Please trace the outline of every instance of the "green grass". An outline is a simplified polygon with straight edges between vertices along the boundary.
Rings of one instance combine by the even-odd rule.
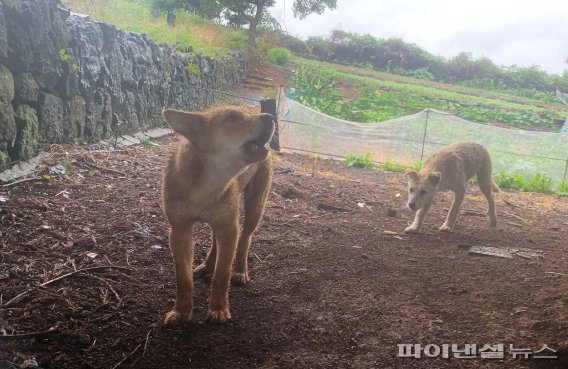
[[[348,167],[352,167],[372,169],[389,171],[394,172],[404,172],[410,169],[419,171],[422,168],[423,164],[422,162],[417,162],[410,166],[388,161],[384,162],[375,162],[372,160],[373,154],[369,152],[362,155],[358,155],[352,154],[348,155],[345,159]]]
[[[568,196],[568,181],[565,179],[560,180],[556,187],[553,179],[543,174],[538,173],[531,177],[528,177],[521,174],[508,174],[503,171],[501,171],[494,176],[495,183],[501,188],[512,189],[527,192],[533,192],[559,195],[564,196]]]
[[[372,159],[373,154],[371,153],[366,153],[364,154],[359,156],[352,154],[348,155],[345,159],[346,162],[348,167],[366,168],[371,169],[375,168],[376,166]]]
[[[149,138],[145,138],[139,141],[143,145],[153,147],[160,147],[161,145],[155,142],[154,142]]]
[[[210,56],[224,55],[228,48],[239,48],[244,47],[246,39],[245,30],[221,26],[212,21],[204,19],[196,15],[183,11],[176,11],[176,27],[168,26],[164,15],[154,18],[151,11],[151,3],[146,0],[133,1],[125,0],[68,0],[72,3],[73,11],[89,14],[92,19],[111,23],[124,30],[139,33],[145,33],[152,37],[157,43],[167,43],[171,45],[175,45],[177,49],[183,52],[191,49],[202,54]]]
[[[269,61],[274,64],[280,65],[282,66],[287,64],[292,54],[289,49],[278,47],[277,47],[269,49],[267,54]]]

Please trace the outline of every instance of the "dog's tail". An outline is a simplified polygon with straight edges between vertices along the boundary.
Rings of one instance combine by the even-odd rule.
[[[496,181],[492,180],[492,191],[495,192],[500,192],[500,188],[498,186],[495,182]]]

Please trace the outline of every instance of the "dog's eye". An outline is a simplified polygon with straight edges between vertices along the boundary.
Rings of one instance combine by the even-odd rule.
[[[421,190],[420,193],[421,196],[425,195],[427,192],[426,190]]]
[[[225,119],[225,121],[234,122],[234,121],[238,121],[240,119],[240,115],[237,113],[230,113]]]
[[[414,192],[414,188],[409,188],[409,192],[411,193]]]

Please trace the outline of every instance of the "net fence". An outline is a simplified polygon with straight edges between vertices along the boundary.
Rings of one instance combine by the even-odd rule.
[[[475,141],[485,146],[491,154],[495,173],[502,170],[509,175],[518,173],[529,176],[539,173],[544,174],[556,180],[566,178],[568,166],[568,133],[536,132],[503,128],[471,122],[441,111],[426,109],[415,114],[377,123],[356,123],[332,117],[314,110],[290,99],[284,99],[279,104],[280,127],[280,146],[286,149],[310,152],[339,157],[372,153],[374,162],[390,162],[409,165],[425,159],[435,151],[446,145],[460,141]]]

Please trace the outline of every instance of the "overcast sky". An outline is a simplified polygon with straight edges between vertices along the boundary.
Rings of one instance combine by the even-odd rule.
[[[398,37],[408,42],[415,43],[431,53],[446,57],[453,56],[463,51],[470,52],[476,57],[485,56],[491,58],[496,64],[507,66],[515,64],[525,66],[537,64],[550,73],[561,74],[568,66],[568,0],[478,0],[474,1],[452,0],[339,0],[337,9],[321,15],[311,15],[302,21],[293,17],[291,8],[292,0],[277,0],[276,6],[271,9],[271,14],[284,23],[288,32],[303,39],[309,36],[328,36],[333,29],[340,28],[345,31],[372,35],[378,38]]]

